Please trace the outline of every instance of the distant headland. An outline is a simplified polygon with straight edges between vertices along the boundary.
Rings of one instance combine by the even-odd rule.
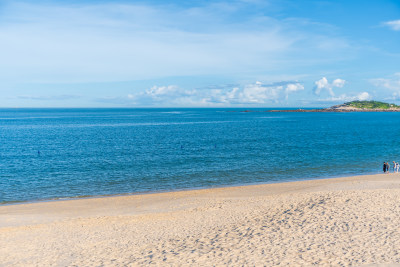
[[[329,108],[313,109],[304,109],[272,110],[267,111],[269,112],[400,112],[400,106],[393,104],[383,102],[375,101],[351,101],[340,105],[336,105]]]

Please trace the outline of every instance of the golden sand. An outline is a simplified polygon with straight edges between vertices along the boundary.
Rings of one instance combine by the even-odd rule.
[[[400,263],[400,174],[388,174],[261,185],[154,194],[84,199],[0,206],[0,266],[132,266],[152,264],[170,266],[184,265],[201,266],[241,266],[307,266],[311,265],[326,266],[375,266],[379,264]]]

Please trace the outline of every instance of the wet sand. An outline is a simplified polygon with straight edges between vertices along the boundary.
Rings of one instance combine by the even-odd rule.
[[[151,264],[172,266],[181,265],[208,266],[212,265],[281,266],[307,266],[311,265],[328,266],[381,266],[379,264],[400,263],[400,174],[388,174],[260,185],[141,195],[95,198],[0,206],[0,266],[134,266]]]

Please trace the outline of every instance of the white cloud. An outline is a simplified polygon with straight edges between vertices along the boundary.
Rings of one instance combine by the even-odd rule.
[[[304,64],[298,59],[300,50],[306,54],[308,61],[338,60],[333,56],[347,47],[336,47],[320,49],[320,43],[348,42],[319,29],[309,30],[298,26],[296,21],[275,19],[264,15],[259,11],[241,12],[241,4],[228,2],[224,5],[208,3],[195,7],[131,3],[124,4],[111,2],[98,4],[89,3],[75,4],[58,3],[53,5],[51,1],[26,3],[10,0],[2,9],[0,20],[0,81],[43,82],[96,82],[150,79],[171,76],[232,74],[255,69],[263,71]],[[255,10],[249,1],[247,10]],[[309,23],[308,28],[316,27]]]
[[[367,92],[360,92],[362,93],[352,94],[342,94],[338,96],[333,96],[329,98],[323,99],[319,99],[318,102],[330,103],[343,102],[347,102],[356,100],[363,101],[367,100],[371,100],[372,98],[371,94]]]
[[[333,96],[334,94],[330,86],[329,85],[328,81],[325,76],[319,80],[315,82],[315,85],[314,92],[316,95],[320,95],[320,94],[323,89],[327,89],[330,95]]]
[[[257,81],[255,84],[249,84],[244,87],[237,95],[237,101],[240,103],[264,103],[269,100],[277,100],[280,92],[282,91],[283,87],[281,86],[263,86],[263,84],[262,83]]]
[[[267,62],[274,62],[273,56],[285,52],[297,39],[288,37],[279,30],[277,21],[271,19],[264,22],[268,27],[252,25],[253,22],[244,20],[241,28],[230,28],[220,17],[229,15],[220,10],[211,10],[209,6],[193,9],[183,10],[153,5],[127,4],[86,4],[76,5],[24,4],[11,2],[1,13],[7,15],[0,19],[0,23],[5,21],[0,29],[0,58],[0,78],[17,80],[22,78],[29,81],[110,81],[131,80],[180,75],[201,75],[211,73],[225,73],[263,65]],[[261,65],[259,58],[264,58]],[[19,74],[27,71],[26,75]]]
[[[135,94],[129,94],[128,97],[131,101],[131,103],[137,105],[142,106],[165,105],[177,105],[188,106],[195,103],[195,99],[197,94],[196,90],[186,90],[173,85],[167,86],[154,86],[142,92]]]
[[[286,101],[288,98],[289,94],[295,92],[299,91],[304,90],[304,86],[303,85],[299,83],[294,83],[296,84],[289,84],[287,85],[285,90],[286,94]]]
[[[342,88],[346,82],[345,80],[340,79],[336,79],[331,83],[329,83],[326,77],[324,77],[319,80],[315,82],[314,93],[315,94],[319,96],[323,91],[327,91],[331,97],[334,97],[335,95],[333,91],[333,87]]]
[[[162,86],[160,87],[154,86],[146,91],[145,94],[154,97],[158,97],[174,95],[178,90],[179,89],[175,86],[169,85],[171,86]]]
[[[372,97],[370,93],[365,91],[364,92],[345,94],[347,93],[341,94],[336,96],[333,90],[335,88],[343,88],[344,86],[347,82],[344,80],[339,78],[334,80],[333,80],[331,84],[326,77],[324,77],[319,80],[315,82],[314,92],[318,97],[323,91],[327,91],[330,97],[323,99],[318,99],[317,102],[335,103],[338,102],[346,102],[356,100],[364,101],[365,100],[370,100]]]
[[[374,85],[378,87],[384,88],[396,91],[400,91],[400,73],[395,73],[392,77],[386,78],[381,78],[371,79],[370,82]]]
[[[332,83],[332,85],[333,87],[337,87],[342,88],[346,82],[345,80],[340,79],[335,79]]]
[[[400,100],[400,73],[396,73],[391,76],[387,78],[381,78],[371,79],[370,82],[375,86],[379,88],[383,88],[389,90],[392,94],[392,99],[396,100]]]
[[[265,85],[261,82],[258,81],[253,84],[249,84],[245,85],[242,89],[238,88],[234,88],[230,91],[226,92],[219,92],[217,99],[219,98],[221,102],[225,103],[234,104],[263,104],[273,102],[277,103],[282,101],[284,99],[288,100],[289,94],[302,90],[304,90],[304,86],[299,83],[282,83],[269,85]]]
[[[173,85],[165,86],[154,86],[142,92],[135,94],[130,94],[124,98],[103,98],[99,100],[102,102],[106,101],[114,103],[120,101],[121,103],[139,106],[226,106],[259,105],[271,103],[281,103],[289,99],[289,95],[305,89],[304,86],[297,82],[281,82],[274,84],[265,84],[258,81],[254,83],[242,86],[226,88],[222,85],[222,89],[204,89],[200,90],[196,89],[188,90]]]
[[[400,20],[395,20],[393,21],[389,21],[384,23],[385,25],[390,27],[391,29],[396,31],[400,31]]]
[[[370,100],[372,98],[370,94],[367,92],[361,92],[363,93],[359,93],[357,96],[357,100],[363,101],[368,100]]]

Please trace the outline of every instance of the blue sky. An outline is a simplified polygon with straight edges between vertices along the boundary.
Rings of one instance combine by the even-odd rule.
[[[236,1],[0,1],[0,107],[312,107],[327,106],[352,100],[380,100],[400,104],[400,4],[399,0],[343,1],[246,0]]]

